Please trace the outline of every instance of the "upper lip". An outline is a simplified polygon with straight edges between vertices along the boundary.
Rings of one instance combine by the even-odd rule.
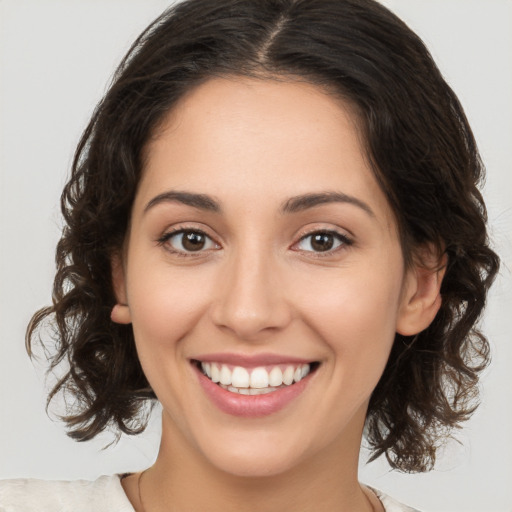
[[[219,353],[208,353],[210,354],[199,355],[192,358],[192,360],[214,363],[213,362],[245,367],[252,367],[285,364],[308,364],[315,361],[312,359],[306,359],[292,356],[270,353],[253,354]]]

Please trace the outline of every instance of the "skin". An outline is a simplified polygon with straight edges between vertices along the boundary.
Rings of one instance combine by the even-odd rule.
[[[396,332],[413,335],[426,327],[438,311],[441,275],[415,266],[405,269],[395,218],[364,156],[356,118],[350,106],[313,85],[291,81],[219,78],[210,80],[188,94],[168,116],[147,147],[147,161],[136,198],[123,256],[113,258],[113,280],[119,302],[111,313],[113,321],[132,324],[142,367],[163,408],[162,444],[155,465],[145,472],[141,484],[145,512],[165,510],[254,511],[365,511],[382,509],[377,499],[357,482],[358,455],[369,398],[385,367]],[[202,391],[190,359],[214,351],[242,354],[270,353],[304,358],[321,363],[302,394],[280,411],[260,418],[239,418],[220,411]],[[219,206],[219,212],[174,201],[154,199],[170,191],[209,195]],[[204,232],[209,238],[204,250],[186,253],[178,235],[162,240],[173,228]],[[294,211],[282,211],[293,197],[314,194],[344,194],[350,201],[329,201]],[[312,251],[311,232],[335,232],[333,250]],[[125,490],[137,511],[142,510],[137,491],[137,474],[122,480]]]

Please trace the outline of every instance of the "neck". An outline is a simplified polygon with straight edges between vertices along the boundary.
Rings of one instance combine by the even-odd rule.
[[[228,473],[214,466],[196,450],[170,425],[164,414],[162,442],[157,460],[154,465],[145,472],[141,487],[144,512],[158,512],[169,510],[183,511],[188,510],[207,510],[211,512],[275,512],[285,510],[293,510],[323,512],[371,512],[373,508],[368,497],[359,485],[357,477],[358,455],[362,426],[346,437],[355,436],[355,440],[346,438],[333,446],[329,445],[321,452],[300,462],[292,468],[270,476],[241,476]]]

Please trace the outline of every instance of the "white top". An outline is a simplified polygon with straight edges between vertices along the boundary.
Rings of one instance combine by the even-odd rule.
[[[135,512],[121,485],[119,475],[113,476],[103,476],[94,481],[49,481],[33,479],[17,479],[0,481],[0,512]],[[372,489],[382,502],[386,512],[419,512],[414,509],[401,504],[378,490]]]

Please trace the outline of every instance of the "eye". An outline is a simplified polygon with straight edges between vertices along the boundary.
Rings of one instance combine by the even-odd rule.
[[[188,229],[182,229],[164,234],[158,241],[160,244],[165,245],[173,252],[180,253],[189,253],[200,252],[213,249],[218,249],[219,247],[210,237],[200,230]]]
[[[296,245],[297,250],[312,252],[318,252],[316,253],[334,251],[344,245],[351,245],[351,240],[337,232],[329,231],[318,231],[302,237]]]

